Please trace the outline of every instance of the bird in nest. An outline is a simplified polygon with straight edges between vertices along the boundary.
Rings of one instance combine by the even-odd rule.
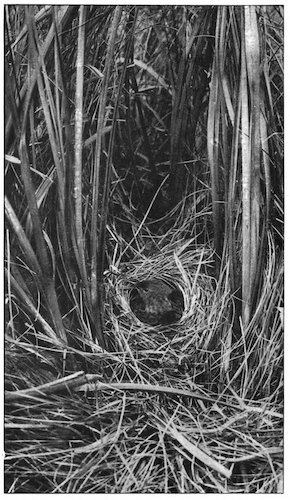
[[[167,325],[179,321],[182,316],[184,308],[183,294],[180,290],[167,284],[161,280],[155,279],[138,282],[131,291],[130,296],[130,305],[132,310],[139,320],[145,323],[153,326],[158,325]]]

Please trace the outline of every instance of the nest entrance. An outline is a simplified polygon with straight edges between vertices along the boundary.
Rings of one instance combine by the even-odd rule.
[[[178,322],[182,317],[184,310],[184,304],[183,295],[181,291],[178,287],[171,284],[170,285],[159,279],[152,279],[150,280],[141,281],[135,284],[130,293],[130,305],[131,309],[138,319],[144,323],[152,326],[159,325],[167,325]]]

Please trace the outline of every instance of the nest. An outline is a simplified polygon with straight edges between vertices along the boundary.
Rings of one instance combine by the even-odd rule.
[[[206,359],[212,345],[216,341],[213,336],[221,325],[226,321],[220,314],[220,309],[216,307],[217,298],[215,293],[216,283],[214,279],[206,274],[205,270],[212,261],[212,255],[209,249],[201,248],[192,249],[190,242],[179,246],[168,245],[161,252],[147,256],[138,257],[118,273],[108,275],[106,284],[108,301],[106,311],[108,333],[113,329],[115,337],[115,349],[122,352],[130,350],[138,359],[143,358],[146,364],[162,362],[163,369],[174,367],[174,370],[192,363],[198,350],[204,353]],[[168,324],[150,325],[140,319],[134,305],[134,292],[140,283],[157,280],[179,294],[178,298],[183,301],[178,320]]]

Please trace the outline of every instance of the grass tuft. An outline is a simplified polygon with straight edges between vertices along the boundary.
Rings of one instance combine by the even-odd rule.
[[[5,5],[5,363],[5,493],[275,493],[283,491],[283,63],[283,8],[279,6],[67,6]],[[176,324],[150,326],[141,322],[130,307],[132,290],[141,280],[160,279],[183,294],[184,312]]]

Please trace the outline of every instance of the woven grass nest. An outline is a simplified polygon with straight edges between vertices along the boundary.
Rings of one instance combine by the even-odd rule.
[[[116,274],[110,274],[107,281],[107,294],[108,298],[107,311],[107,318],[109,325],[113,324],[116,341],[120,350],[126,350],[128,345],[137,350],[149,350],[158,352],[162,346],[174,351],[178,350],[178,356],[190,356],[198,349],[207,349],[211,340],[209,325],[222,319],[217,317],[215,290],[215,280],[205,273],[205,269],[212,261],[211,251],[202,247],[193,250],[189,242],[183,244],[166,246],[162,251],[149,256],[139,255]],[[149,324],[146,320],[142,320],[135,307],[136,289],[150,282],[155,282],[170,289],[175,296],[173,300],[178,303],[178,314],[171,320],[165,321],[166,324]]]

